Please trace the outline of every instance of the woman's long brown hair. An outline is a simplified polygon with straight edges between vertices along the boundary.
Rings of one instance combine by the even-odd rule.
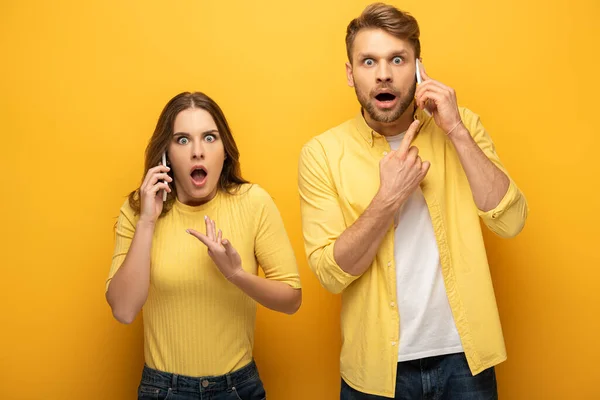
[[[200,92],[183,92],[172,98],[166,105],[160,115],[155,129],[145,151],[145,165],[142,177],[142,184],[149,169],[159,165],[162,158],[162,153],[166,151],[172,139],[175,119],[180,112],[190,108],[199,108],[208,112],[215,121],[220,137],[223,142],[226,156],[218,184],[218,189],[232,194],[243,184],[248,182],[242,178],[239,160],[239,152],[227,121],[220,107],[209,97],[205,94]],[[141,209],[139,188],[129,194],[129,203],[135,214],[139,214]],[[171,209],[177,194],[175,185],[170,185],[172,190],[163,206],[162,216]],[[174,179],[172,171],[168,174]]]

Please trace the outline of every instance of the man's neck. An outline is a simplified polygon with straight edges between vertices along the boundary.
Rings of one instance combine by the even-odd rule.
[[[401,116],[396,120],[392,122],[386,123],[374,121],[368,113],[363,112],[363,116],[368,126],[375,131],[380,134],[384,136],[394,136],[406,131],[410,125],[413,121],[413,117],[415,109],[414,100],[407,108]]]

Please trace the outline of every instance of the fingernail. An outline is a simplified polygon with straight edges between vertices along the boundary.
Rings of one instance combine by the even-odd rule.
[[[188,233],[190,233],[189,229],[186,229],[186,233],[190,234]]]
[[[205,215],[204,218],[206,220],[209,218]]]

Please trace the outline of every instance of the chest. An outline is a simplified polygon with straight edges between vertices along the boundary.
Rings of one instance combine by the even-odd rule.
[[[329,155],[330,167],[335,187],[339,196],[340,205],[349,224],[359,217],[370,204],[380,188],[380,160],[393,150],[384,137],[376,137],[373,142],[372,146],[359,142],[349,142],[344,149]],[[423,161],[428,161],[432,164],[427,175],[421,184],[421,188],[426,199],[440,198],[444,196],[446,182],[453,177],[448,177],[463,170],[454,167],[458,161],[457,157],[450,143],[443,138],[432,137],[431,135],[417,135],[412,145],[418,148],[419,155]]]
[[[151,251],[151,285],[156,292],[164,294],[188,291],[198,293],[208,286],[223,285],[224,288],[231,286],[226,281],[209,255],[207,247],[195,237],[187,233],[185,229],[193,229],[201,233],[207,234],[204,219],[204,214],[195,213],[193,214],[182,214],[164,218],[156,228]],[[253,228],[244,221],[236,221],[228,214],[215,211],[208,216],[216,222],[217,228],[222,230],[224,238],[228,239],[241,256],[244,269],[256,274],[257,265],[254,253],[254,237]]]

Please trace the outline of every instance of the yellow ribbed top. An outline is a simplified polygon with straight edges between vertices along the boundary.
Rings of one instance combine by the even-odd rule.
[[[256,302],[224,278],[207,253],[206,246],[185,231],[189,228],[206,233],[204,216],[208,215],[240,254],[244,270],[257,275],[258,264],[264,271],[266,278],[284,282],[295,288],[301,288],[296,259],[277,207],[266,191],[256,184],[246,184],[234,195],[220,192],[209,202],[200,206],[191,207],[176,201],[172,209],[156,223],[151,252],[151,272],[148,298],[143,308],[144,342],[145,361],[149,367],[163,371],[191,376],[221,375],[238,369],[252,360]],[[106,287],[107,291],[111,279],[123,262],[132,240],[138,218],[126,201],[121,208],[117,224],[115,249]]]

